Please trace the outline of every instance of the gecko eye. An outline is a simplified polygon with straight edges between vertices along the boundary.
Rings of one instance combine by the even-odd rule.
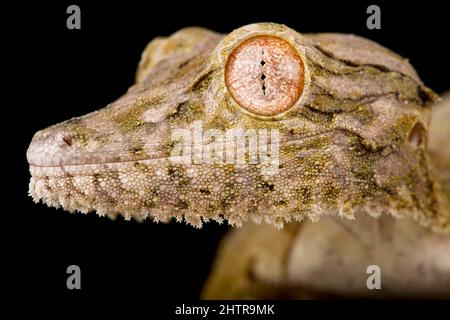
[[[285,40],[274,36],[263,35],[253,37],[244,41],[233,50],[228,59],[225,69],[225,82],[233,98],[241,107],[254,114],[264,116],[273,116],[281,113],[291,108],[297,101],[302,93],[304,85],[304,67],[302,59],[294,47]]]

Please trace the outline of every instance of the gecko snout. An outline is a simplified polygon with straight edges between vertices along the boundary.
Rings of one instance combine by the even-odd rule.
[[[33,137],[27,152],[27,159],[30,164],[37,166],[51,166],[60,164],[61,155],[73,144],[73,138],[69,135],[65,133],[52,133],[48,128],[37,132]]]
[[[77,127],[69,124],[70,123],[64,123],[59,125],[53,126],[39,131],[34,135],[27,151],[27,159],[30,164],[36,166],[55,166],[67,164],[78,161],[77,157],[80,157],[80,152],[88,143],[88,138],[86,130],[77,130]]]

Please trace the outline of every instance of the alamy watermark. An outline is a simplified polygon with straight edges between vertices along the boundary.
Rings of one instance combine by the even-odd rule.
[[[66,285],[69,290],[80,289],[81,289],[81,270],[79,266],[77,265],[71,265],[67,267],[66,272],[66,273],[70,275],[68,276],[66,281]]]
[[[367,278],[366,285],[369,290],[379,289],[377,290],[381,289],[381,268],[377,265],[369,265],[366,270],[366,273],[371,275]]]
[[[367,18],[366,23],[366,25],[368,29],[372,30],[377,29],[377,30],[381,29],[381,10],[379,6],[377,5],[371,5],[367,7],[366,13],[371,15]]]
[[[73,29],[80,30],[81,28],[81,10],[79,6],[77,5],[71,5],[67,7],[66,12],[66,13],[70,15],[67,17],[66,23],[66,27],[70,30],[75,30]]]
[[[264,175],[272,175],[278,173],[279,165],[279,145],[280,141],[278,129],[255,129],[233,128],[223,130],[211,128],[204,130],[203,125],[201,121],[195,121],[191,128],[182,128],[176,129],[172,132],[171,139],[174,144],[171,151],[171,161],[176,163],[189,164],[234,164],[239,165],[254,164],[252,165],[260,164],[261,172]]]

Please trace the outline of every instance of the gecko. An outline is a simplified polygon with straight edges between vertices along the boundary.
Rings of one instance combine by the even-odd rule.
[[[302,34],[284,25],[272,23],[257,23],[241,27],[226,35],[197,27],[184,28],[167,37],[157,37],[150,42],[143,52],[137,69],[135,82],[124,95],[100,110],[59,123],[37,132],[33,137],[27,152],[31,178],[28,192],[35,201],[72,212],[95,213],[115,219],[118,215],[140,221],[149,218],[157,222],[182,221],[199,228],[211,220],[239,227],[250,221],[274,226],[286,234],[293,225],[336,218],[353,223],[366,217],[390,217],[410,219],[433,234],[450,234],[450,216],[448,181],[441,181],[440,173],[450,168],[443,155],[438,166],[432,160],[427,145],[432,106],[440,97],[425,86],[408,60],[372,41],[353,35],[332,33]],[[263,174],[266,163],[181,163],[174,160],[173,151],[178,144],[173,138],[174,130],[191,128],[200,121],[203,129],[223,131],[231,129],[275,130],[279,133],[278,166],[276,174]],[[204,138],[200,146],[209,147],[213,141]],[[267,145],[276,143],[269,138]]]

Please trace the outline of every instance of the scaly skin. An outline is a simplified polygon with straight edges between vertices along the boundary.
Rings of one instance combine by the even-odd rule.
[[[31,172],[30,193],[34,200],[70,211],[95,212],[114,218],[119,214],[141,220],[149,216],[158,221],[168,221],[173,217],[199,227],[210,218],[221,222],[224,218],[237,227],[247,220],[264,221],[281,228],[287,222],[308,217],[314,220],[330,214],[352,219],[360,213],[376,216],[387,213],[397,216],[408,216],[434,231],[447,233],[450,229],[450,214],[433,173],[426,147],[431,104],[437,99],[436,94],[422,84],[414,70],[406,60],[371,41],[351,35],[333,34],[301,34],[282,25],[262,23],[242,27],[225,36],[199,28],[183,29],[169,37],[154,39],[143,52],[135,83],[122,97],[104,108],[81,117],[71,119],[38,132],[34,136],[27,154]],[[225,66],[231,51],[246,39],[260,35],[277,37],[289,42],[304,63],[304,86],[300,98],[285,112],[276,115],[260,116],[243,109],[232,97],[225,83]],[[280,168],[278,174],[270,176],[261,174],[261,164],[174,164],[169,157],[174,144],[170,137],[174,129],[190,127],[194,121],[202,121],[203,129],[254,128],[278,129],[280,133]]]
[[[354,222],[334,217],[324,217],[318,224],[307,221],[291,224],[282,230],[276,230],[270,226],[246,224],[243,228],[231,231],[222,241],[211,273],[203,291],[203,297],[209,299],[238,299],[354,297],[363,298],[443,298],[450,299],[450,235],[436,233],[418,224],[410,218],[395,218],[385,214],[376,219],[361,214]],[[450,195],[450,144],[448,140],[450,129],[448,122],[450,115],[450,91],[441,103],[434,107],[430,133],[429,146],[432,160],[436,164],[446,196]],[[366,281],[369,276],[366,272],[368,265],[379,265],[381,272],[381,290],[367,290]]]

